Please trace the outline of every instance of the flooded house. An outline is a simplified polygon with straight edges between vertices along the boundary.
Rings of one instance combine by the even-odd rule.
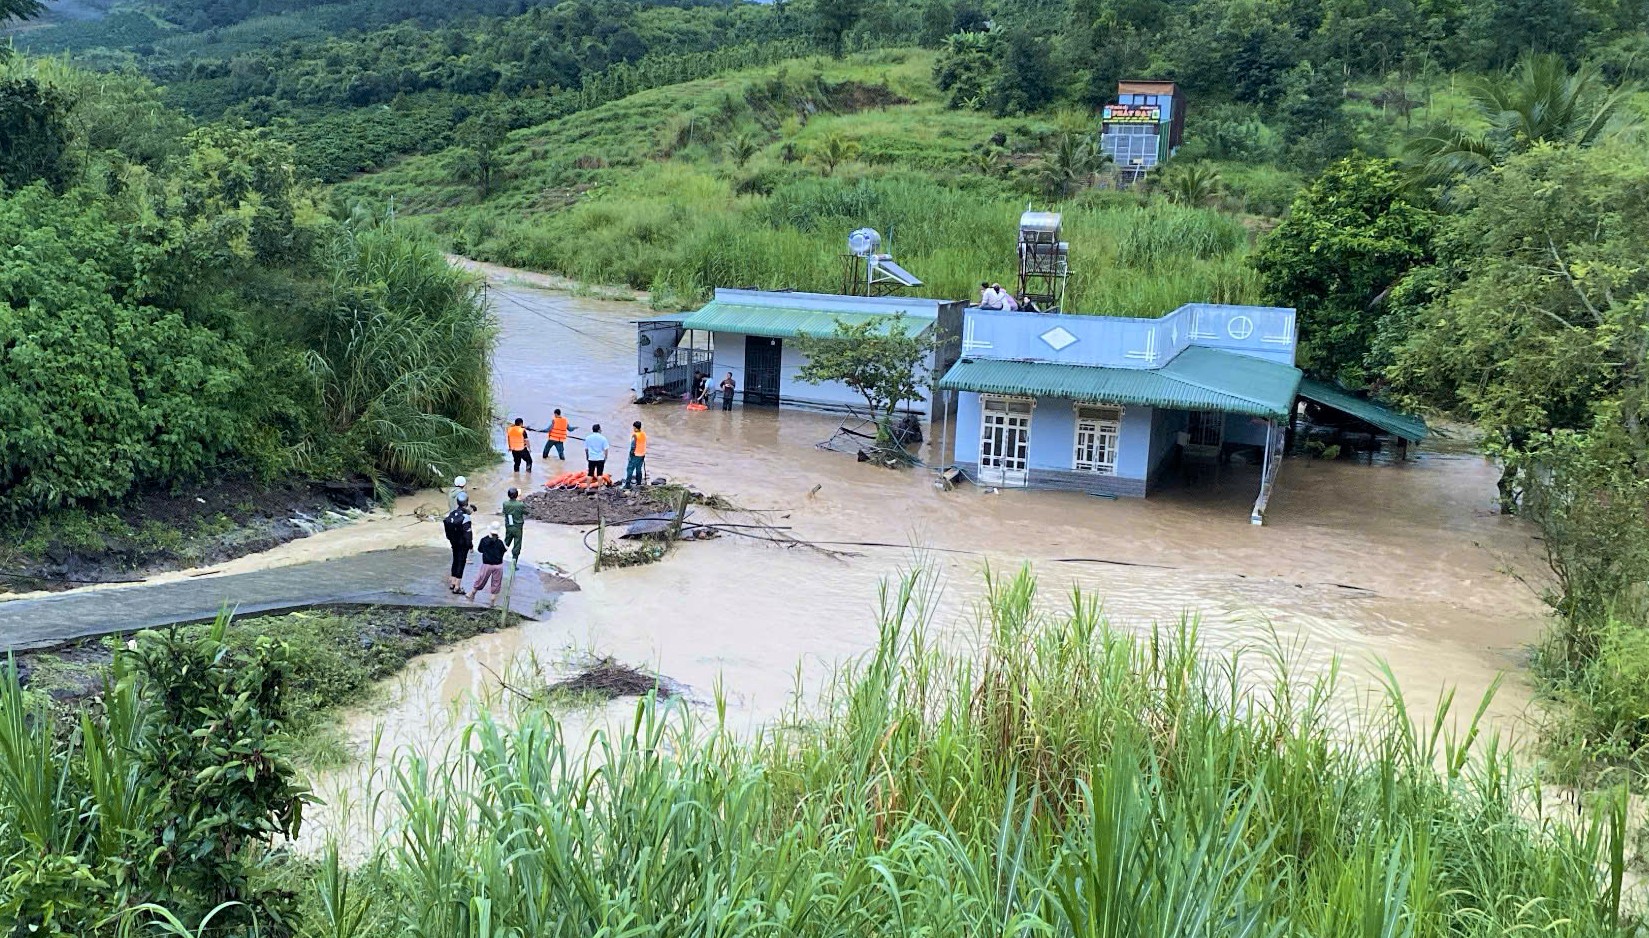
[[[1189,459],[1219,464],[1236,457],[1259,469],[1252,521],[1261,524],[1284,454],[1290,427],[1305,402],[1315,411],[1332,411],[1343,420],[1410,443],[1424,437],[1425,424],[1331,385],[1306,380],[1294,363],[1297,337],[1295,311],[1289,308],[1192,303],[1156,319],[996,311],[970,308],[965,313],[960,357],[940,379],[939,389],[957,394],[952,453],[956,466],[980,483],[993,486],[1066,489],[1111,496],[1144,496]]]
[[[711,301],[698,310],[638,322],[641,363],[636,390],[639,397],[678,397],[687,392],[694,372],[709,374],[713,388],[730,372],[737,384],[736,400],[744,406],[794,407],[861,414],[866,404],[859,392],[837,381],[815,384],[801,380],[798,373],[808,359],[799,339],[829,337],[839,321],[851,325],[873,322],[914,335],[933,335],[937,342],[925,370],[930,375],[942,374],[958,357],[964,302],[897,296],[868,296],[717,288]],[[935,415],[926,397],[901,407],[928,423]]]

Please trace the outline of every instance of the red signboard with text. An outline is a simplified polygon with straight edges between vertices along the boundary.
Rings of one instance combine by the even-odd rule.
[[[1103,106],[1102,121],[1109,123],[1161,123],[1161,107],[1157,105],[1135,105],[1114,104]]]

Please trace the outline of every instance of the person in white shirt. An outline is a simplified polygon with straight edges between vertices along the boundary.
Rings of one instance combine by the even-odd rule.
[[[981,282],[981,296],[978,308],[985,310],[1002,310],[1002,294],[998,289],[988,282]]]
[[[609,443],[601,431],[599,423],[592,426],[592,431],[585,439],[588,478],[592,480],[599,479],[604,473]]]
[[[1000,284],[992,284],[992,288],[996,291],[1000,300],[1001,308],[1006,311],[1017,311],[1019,307],[1018,303],[1011,293],[1004,290]]]

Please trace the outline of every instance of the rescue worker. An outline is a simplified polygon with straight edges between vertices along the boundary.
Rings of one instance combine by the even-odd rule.
[[[523,418],[517,417],[512,425],[507,428],[507,445],[513,460],[512,472],[519,473],[524,462],[527,472],[531,474],[533,463],[527,432]]]
[[[634,485],[638,487],[643,485],[644,465],[647,448],[647,438],[640,421],[634,421],[624,484],[624,489],[629,490]]]
[[[507,500],[503,503],[502,512],[504,521],[505,543],[511,546],[513,559],[518,561],[521,554],[526,506],[519,498],[519,489],[512,487],[507,490]]]
[[[454,594],[463,594],[462,579],[468,555],[473,548],[473,531],[468,492],[458,491],[454,496],[453,507],[443,520],[443,529],[452,552],[452,559],[449,574],[449,591]]]
[[[547,430],[547,438],[542,453],[543,458],[549,458],[552,447],[555,451],[559,460],[566,461],[564,446],[570,429],[567,421],[560,409],[555,409],[551,423]]]

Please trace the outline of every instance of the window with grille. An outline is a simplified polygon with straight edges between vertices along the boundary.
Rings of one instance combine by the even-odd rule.
[[[1073,466],[1075,470],[1107,475],[1115,474],[1119,448],[1121,411],[1120,407],[1077,405],[1076,412],[1075,448]]]

